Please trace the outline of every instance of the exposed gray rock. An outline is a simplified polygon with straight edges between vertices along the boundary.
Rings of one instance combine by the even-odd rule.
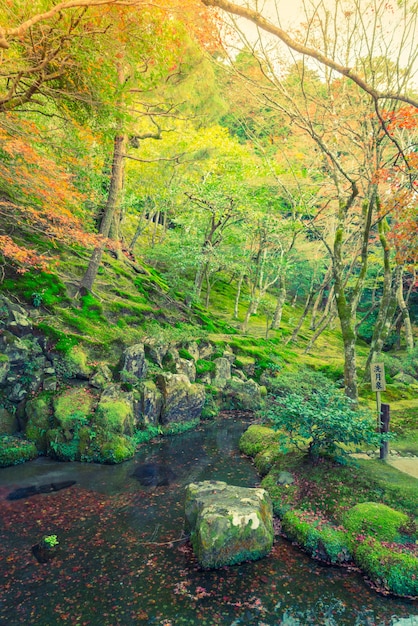
[[[221,357],[214,360],[215,366],[215,374],[213,380],[213,385],[220,388],[224,388],[226,385],[228,380],[231,379],[231,363],[227,358]]]
[[[112,373],[109,367],[105,364],[100,364],[97,369],[93,376],[90,378],[89,383],[93,388],[102,389],[112,381]]]
[[[43,383],[43,390],[46,391],[56,391],[57,387],[57,377],[55,376],[48,376],[44,378]]]
[[[196,367],[193,361],[187,359],[179,358],[176,362],[176,372],[179,374],[183,374],[187,376],[192,383],[196,380]]]
[[[257,410],[261,408],[262,402],[262,397],[259,386],[253,379],[241,380],[235,377],[228,381],[227,384],[223,390],[223,396],[228,405],[240,410]]]
[[[27,312],[19,305],[13,302],[4,295],[0,295],[0,325],[10,331],[14,334],[20,336],[26,335],[32,331],[32,323],[28,316]]]
[[[180,374],[173,374],[165,372],[157,377],[157,385],[163,396],[163,407],[161,413],[161,422],[165,424],[170,422],[187,421],[200,417],[205,398],[205,391],[203,385],[197,384],[191,384],[187,376]]]
[[[152,424],[158,424],[163,403],[163,396],[153,381],[147,380],[141,385],[140,392],[140,397],[139,401],[135,402],[135,416],[137,423]]]
[[[191,533],[191,540],[195,554],[201,566],[207,568],[217,568],[242,562],[248,560],[255,560],[266,556],[272,548],[274,539],[272,504],[267,492],[259,487],[255,489],[233,486],[220,481],[204,481],[199,483],[192,483],[187,486],[185,505],[186,529]]]
[[[293,476],[290,472],[286,471],[281,471],[277,479],[277,484],[284,485],[289,485],[294,483],[294,478]]]
[[[142,379],[146,377],[147,369],[147,365],[146,361],[145,356],[144,344],[136,344],[126,349],[123,356],[122,365],[122,369],[130,374],[134,375],[137,379]]]
[[[155,363],[160,367],[163,367],[163,360],[167,353],[170,348],[170,344],[160,342],[154,338],[147,338],[144,343],[145,352],[149,359]]]
[[[1,354],[0,357],[0,385],[1,385],[5,382],[10,369],[10,365],[8,357],[5,355]]]
[[[200,354],[198,343],[193,341],[188,343],[184,345],[184,347],[189,353],[193,358],[196,362],[200,357],[201,359]]]
[[[210,356],[214,353],[214,346],[210,343],[206,341],[201,341],[198,346],[199,352],[199,356],[198,358],[206,360],[208,360]]]

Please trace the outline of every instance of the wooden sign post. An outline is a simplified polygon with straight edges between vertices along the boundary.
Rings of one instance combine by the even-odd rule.
[[[380,433],[388,432],[389,428],[389,405],[382,405],[381,400],[381,392],[386,390],[386,384],[384,367],[384,363],[371,363],[371,387],[372,391],[376,392],[377,412],[377,432],[382,432]],[[380,449],[380,459],[386,459],[388,454],[388,441],[382,441]]]
[[[378,432],[380,432],[381,410],[381,391],[386,391],[386,383],[385,378],[384,363],[372,363],[370,367],[371,367],[371,387],[372,391],[376,392],[377,412],[377,424]]]

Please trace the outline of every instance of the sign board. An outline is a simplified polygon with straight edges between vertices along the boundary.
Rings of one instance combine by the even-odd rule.
[[[386,385],[384,367],[384,363],[372,363],[370,367],[371,367],[371,387],[372,391],[376,392],[385,391],[386,389]]]

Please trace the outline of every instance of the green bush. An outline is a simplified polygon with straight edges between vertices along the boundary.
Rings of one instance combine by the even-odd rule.
[[[418,558],[414,555],[403,550],[401,547],[397,550],[392,546],[385,545],[374,539],[367,539],[357,544],[355,550],[355,562],[370,578],[379,589],[402,596],[410,596],[414,597],[418,596]]]
[[[33,442],[21,438],[9,435],[0,435],[0,467],[6,467],[26,462],[37,457],[38,453],[36,446]]]
[[[261,425],[251,425],[242,435],[239,442],[239,447],[240,451],[249,456],[253,457],[268,447],[275,442],[278,442],[279,434],[272,429]]]
[[[346,397],[338,387],[321,375],[311,374],[308,380],[296,382],[292,389],[290,377],[283,388],[283,376],[280,394],[271,395],[266,405],[268,408],[261,412],[262,417],[272,423],[274,428],[282,430],[286,435],[290,443],[302,449],[307,449],[309,458],[314,461],[322,454],[328,454],[344,456],[347,452],[344,446],[359,445],[377,446],[379,442],[379,437],[375,431],[375,420],[370,411],[354,410],[353,401]]]
[[[342,529],[337,528],[319,518],[314,514],[303,511],[293,510],[285,513],[282,520],[282,529],[285,534],[290,540],[295,541],[300,545],[313,557],[332,564],[339,564],[351,561],[352,557],[348,548],[347,533]]]
[[[381,541],[395,541],[399,539],[403,528],[407,527],[409,523],[409,519],[407,515],[382,504],[374,502],[364,502],[356,505],[347,511],[344,515],[342,520],[345,527],[353,536],[362,535],[372,536]]]

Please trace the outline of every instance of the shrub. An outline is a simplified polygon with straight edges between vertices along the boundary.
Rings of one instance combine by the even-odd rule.
[[[34,443],[21,438],[9,435],[0,435],[0,467],[6,467],[22,463],[37,457],[38,453]]]
[[[313,374],[308,381],[297,381],[292,390],[286,395],[283,386],[280,394],[271,396],[266,409],[260,414],[273,424],[274,428],[283,430],[289,442],[301,449],[307,446],[310,459],[315,461],[322,453],[343,455],[347,452],[340,444],[348,445],[353,444],[366,444],[370,446],[377,446],[380,436],[374,432],[375,420],[369,411],[354,410],[353,401],[346,397],[332,382],[317,374]],[[291,383],[290,378],[285,385],[288,389]]]
[[[403,527],[407,527],[409,520],[408,516],[389,507],[383,504],[372,502],[364,502],[356,505],[347,511],[343,517],[343,523],[346,529],[354,535],[370,535],[381,541],[394,541],[399,538]]]

